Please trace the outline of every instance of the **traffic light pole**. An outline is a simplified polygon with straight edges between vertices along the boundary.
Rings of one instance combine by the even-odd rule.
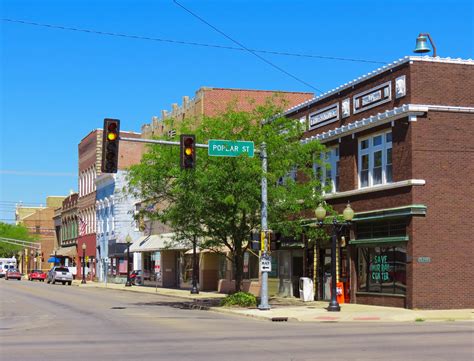
[[[267,159],[266,144],[264,141],[261,145],[260,155],[262,162],[262,168],[261,191],[261,226],[264,236],[262,254],[262,259],[266,259],[269,258],[268,252],[268,246],[269,242],[268,238],[267,207],[267,179],[266,175],[267,171]],[[261,269],[261,277],[262,281],[261,286],[261,303],[257,306],[261,310],[269,310],[270,306],[268,302],[268,271]]]
[[[256,150],[255,153],[260,153],[260,157],[262,161],[261,199],[261,223],[262,231],[265,235],[264,242],[264,248],[262,254],[262,259],[269,259],[268,249],[269,243],[268,237],[267,206],[267,158],[266,143],[262,142],[260,151]],[[268,302],[268,271],[262,270],[261,297],[261,302],[258,307],[261,310],[269,310],[270,306]],[[156,140],[119,137],[119,141],[126,141],[142,143],[155,144],[174,146],[179,146],[182,144],[176,141]],[[195,148],[202,148],[209,149],[209,144],[195,144]]]

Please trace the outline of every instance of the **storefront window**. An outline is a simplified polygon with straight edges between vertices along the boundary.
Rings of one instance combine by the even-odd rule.
[[[358,291],[363,292],[370,292],[390,294],[406,294],[406,246],[402,245],[396,246],[358,247]]]

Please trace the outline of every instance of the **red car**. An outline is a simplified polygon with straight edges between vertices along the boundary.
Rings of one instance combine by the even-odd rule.
[[[32,281],[34,280],[38,280],[44,282],[45,278],[46,280],[47,275],[46,273],[40,270],[33,270],[29,273],[28,278],[28,280]]]
[[[6,272],[5,276],[5,280],[14,279],[21,280],[21,274],[18,270],[14,269],[10,269]]]

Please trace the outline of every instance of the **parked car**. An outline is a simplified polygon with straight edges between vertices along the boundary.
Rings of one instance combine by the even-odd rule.
[[[70,285],[72,284],[73,276],[69,269],[67,267],[61,266],[55,266],[50,270],[49,271],[47,277],[47,283],[51,283],[55,284],[57,282],[61,282],[64,286],[67,282],[69,286]]]
[[[36,280],[43,281],[46,279],[47,275],[46,273],[41,270],[32,270],[28,275],[28,279],[31,281]]]
[[[16,279],[20,281],[21,279],[21,273],[16,269],[8,269],[5,274],[5,279],[7,280],[12,279]]]

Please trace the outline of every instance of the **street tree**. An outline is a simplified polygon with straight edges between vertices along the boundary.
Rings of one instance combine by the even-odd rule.
[[[243,271],[243,256],[250,243],[251,232],[261,230],[261,189],[262,169],[260,156],[216,157],[207,155],[207,149],[197,149],[196,167],[192,170],[180,170],[178,147],[151,145],[139,164],[132,166],[129,173],[129,190],[141,199],[157,206],[145,208],[141,215],[168,224],[174,230],[176,241],[182,242],[197,239],[201,248],[222,252],[233,262],[235,273],[235,292],[240,291]],[[317,141],[301,143],[304,126],[300,121],[281,117],[281,111],[271,99],[265,105],[256,107],[254,111],[248,112],[238,111],[231,107],[224,113],[217,116],[183,121],[177,134],[195,134],[197,143],[208,143],[209,139],[243,140],[254,142],[257,151],[265,141],[268,155],[268,171],[266,175],[268,187],[268,224],[273,231],[298,238],[304,230],[303,218],[313,217],[314,211],[321,199],[321,184],[313,169],[313,163],[320,161],[320,153],[323,148]]]
[[[30,235],[26,227],[22,225],[14,225],[0,222],[0,257],[11,257],[15,256],[15,255],[24,248],[21,246],[12,244],[1,238],[28,241],[35,241],[35,238]]]

